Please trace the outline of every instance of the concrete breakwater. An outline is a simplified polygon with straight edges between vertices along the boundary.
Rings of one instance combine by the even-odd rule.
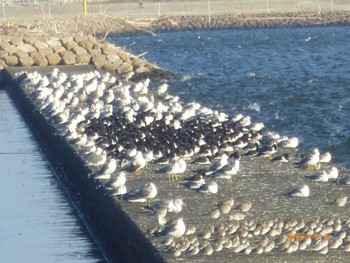
[[[0,39],[0,68],[13,67],[47,66],[68,65],[93,65],[95,68],[109,71],[125,78],[139,79],[148,77],[155,78],[162,78],[169,79],[177,76],[127,52],[118,47],[107,42],[99,40],[91,36],[80,36],[80,35],[64,37],[43,37],[39,35],[25,37],[13,36],[7,37],[3,35]]]
[[[285,149],[287,139],[265,130],[261,123],[249,122],[247,116],[229,116],[202,106],[197,103],[183,104],[179,97],[169,94],[164,87],[147,81],[139,82],[118,81],[118,76],[96,71],[89,67],[78,70],[63,67],[59,69],[43,68],[35,73],[33,69],[26,69],[27,75],[18,75],[12,68],[8,77],[17,79],[8,90],[46,149],[50,159],[68,171],[66,180],[83,198],[81,205],[88,207],[89,215],[102,235],[102,244],[118,258],[118,254],[126,262],[176,262],[180,261],[203,262],[230,262],[234,260],[252,262],[291,261],[345,261],[350,248],[349,225],[346,203],[340,204],[337,200],[348,194],[349,171],[338,167],[339,173],[325,176],[317,177],[333,165],[329,160],[312,168],[321,170],[314,173],[302,165],[296,165],[302,158],[297,148]],[[240,168],[228,173],[210,166],[236,150],[243,156],[233,154],[232,159],[240,162]],[[182,199],[186,206],[165,206],[167,211],[152,206],[156,211],[133,201],[150,202],[155,198],[159,202]],[[175,164],[179,158],[187,163],[183,172],[180,164],[174,174],[165,161]],[[94,147],[102,148],[102,152],[92,160],[88,156]],[[127,179],[116,187],[112,186],[123,171]],[[279,146],[276,154],[266,148],[272,140]],[[113,159],[118,163],[111,172],[106,172],[105,167]],[[309,191],[289,191],[297,185],[308,185]],[[169,232],[182,217],[184,223],[176,233]],[[155,197],[146,186],[152,182],[157,190]],[[289,156],[284,162],[282,157],[270,161],[263,155],[273,155],[277,157]],[[182,180],[172,181],[168,179],[177,173],[181,175]],[[288,193],[300,193],[300,198],[284,195]],[[206,157],[208,162],[199,163],[198,157]],[[246,139],[256,143],[248,146]],[[122,183],[127,189],[120,189]]]

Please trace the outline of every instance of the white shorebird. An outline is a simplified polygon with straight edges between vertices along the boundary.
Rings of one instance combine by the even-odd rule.
[[[311,181],[322,182],[328,182],[329,177],[327,173],[324,171],[322,171],[322,172],[314,174],[307,176],[307,179]]]
[[[232,180],[232,176],[237,174],[239,172],[240,166],[240,160],[238,159],[233,159],[235,160],[230,160],[230,162],[226,165],[224,166],[220,169],[215,171],[215,172],[213,175],[214,178]]]
[[[327,169],[325,169],[325,173],[327,174],[329,179],[337,179],[339,174],[339,172],[337,168],[333,166],[334,167],[331,167]]]
[[[298,186],[287,193],[286,194],[287,196],[296,197],[308,197],[310,194],[310,190],[308,186],[309,185],[300,185],[302,186]]]
[[[156,186],[152,183],[147,183],[137,188],[131,190],[124,195],[123,194],[123,199],[129,202],[148,202],[149,199],[151,199],[155,198],[157,194],[157,190]]]
[[[218,184],[215,182],[211,182],[206,184],[205,184],[201,186],[201,187],[197,189],[198,192],[208,194],[216,194],[218,191]]]
[[[159,85],[157,89],[157,92],[158,96],[161,96],[167,92],[169,85],[166,83],[162,83],[164,84]]]
[[[123,195],[127,193],[127,189],[125,185],[121,185],[113,189],[110,193],[111,196],[118,196],[118,197]]]
[[[109,190],[112,190],[122,186],[125,185],[126,181],[126,176],[124,172],[120,172],[117,176],[113,177],[112,180],[105,184],[104,187]]]
[[[111,158],[110,160],[106,162],[104,166],[97,172],[95,173],[89,174],[89,177],[93,177],[96,180],[108,180],[111,178],[111,174],[115,171],[117,167],[117,163],[115,159]]]
[[[219,160],[217,160],[211,164],[211,165],[207,170],[205,173],[205,175],[210,175],[214,173],[223,167],[228,164],[228,158],[229,158],[227,154],[222,154]]]
[[[163,201],[156,202],[150,205],[149,208],[152,210],[157,210],[165,208],[167,209],[167,212],[178,213],[182,211],[183,207],[184,206],[185,206],[184,202],[179,198],[175,199],[167,200],[161,200]]]
[[[138,151],[137,151],[135,155],[136,156],[130,157],[132,158],[125,163],[124,162],[122,168],[127,171],[130,172],[135,172],[137,176],[138,175],[139,175],[141,169],[143,169],[146,165],[147,163],[144,157],[143,156],[142,152]]]
[[[317,170],[320,167],[318,167],[320,159],[320,153],[318,149],[316,147],[311,154],[307,157],[305,159],[301,160],[299,164],[302,166],[307,168],[308,170],[313,171]]]
[[[296,148],[299,144],[299,139],[297,137],[294,137],[287,139],[280,142],[279,145],[280,146],[283,148]]]
[[[199,188],[203,185],[205,184],[205,178],[204,180],[203,175],[197,174],[191,177],[186,179],[182,184],[186,187],[190,189],[191,189],[195,190]]]
[[[236,115],[231,118],[232,123],[233,122],[237,122],[241,120],[244,116],[243,115],[239,113],[239,114]]]
[[[157,210],[155,210],[154,215],[156,217],[158,224],[158,225],[163,226],[167,221],[165,217],[166,217],[168,210],[165,208],[160,208]]]
[[[156,236],[162,236],[169,237],[178,238],[182,237],[185,233],[186,231],[186,227],[184,221],[182,217],[181,217],[174,219],[165,224],[165,226],[160,230],[155,233]]]
[[[320,155],[319,162],[322,163],[329,163],[331,160],[332,156],[329,152],[325,152],[325,153]]]
[[[97,147],[96,150],[87,154],[81,155],[85,160],[88,167],[98,167],[105,164],[105,163],[107,159],[107,155],[105,151],[101,148]]]
[[[260,131],[264,128],[265,128],[264,124],[261,122],[257,122],[259,123],[252,123],[247,127],[250,131],[255,132],[255,133]]]
[[[169,178],[169,181],[174,181],[178,179],[178,175],[183,173],[186,171],[187,165],[185,161],[181,158],[174,160],[168,165],[164,167],[157,170],[157,173],[163,173],[168,174]]]
[[[246,127],[250,125],[251,125],[251,120],[250,116],[244,116],[246,117],[242,117],[239,121],[239,126],[242,127]]]

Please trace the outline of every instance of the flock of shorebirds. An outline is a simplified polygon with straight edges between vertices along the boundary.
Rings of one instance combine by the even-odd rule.
[[[174,256],[203,254],[208,255],[226,249],[231,250],[236,253],[265,253],[277,248],[288,253],[300,250],[313,250],[325,255],[331,249],[342,247],[346,251],[350,252],[350,221],[342,221],[338,218],[321,219],[317,218],[308,222],[291,219],[285,221],[277,219],[269,221],[242,220],[253,205],[248,201],[235,205],[235,201],[231,196],[215,206],[208,214],[214,220],[226,214],[228,220],[219,222],[216,226],[212,225],[198,233],[195,226],[187,225],[183,216],[179,216],[185,205],[182,197],[152,201],[158,195],[157,182],[154,180],[132,189],[127,189],[128,180],[131,176],[138,175],[147,167],[156,167],[152,172],[162,178],[166,175],[170,181],[199,193],[214,195],[219,191],[219,180],[225,180],[229,183],[241,170],[241,157],[265,156],[272,162],[289,162],[290,156],[286,153],[280,153],[279,149],[296,149],[300,141],[295,137],[290,138],[266,131],[263,122],[253,122],[250,117],[239,114],[232,116],[203,106],[195,102],[187,104],[182,103],[179,97],[168,94],[168,83],[163,83],[152,86],[148,79],[135,83],[117,77],[108,73],[95,71],[69,75],[56,68],[44,76],[37,72],[19,72],[16,77],[18,82],[39,111],[55,129],[58,136],[62,136],[91,171],[87,178],[100,181],[105,190],[112,196],[128,202],[142,202],[155,215],[157,227],[149,231],[151,235],[162,241],[161,245]],[[294,197],[308,197],[310,193],[309,182],[326,182],[331,179],[343,184],[350,184],[350,175],[339,178],[338,169],[330,164],[332,156],[329,152],[322,153],[316,148],[308,155],[299,157],[297,165],[311,172],[305,183],[285,192],[285,196]],[[307,238],[303,241],[288,238],[288,234],[295,233],[310,235],[317,234],[320,238]],[[347,196],[340,196],[333,201],[339,208],[347,203]],[[166,219],[169,212],[177,215],[171,220]],[[249,241],[251,237],[256,237],[254,244]],[[322,238],[327,234],[329,238]]]

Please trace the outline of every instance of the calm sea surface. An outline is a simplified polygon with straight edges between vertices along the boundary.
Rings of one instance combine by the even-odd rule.
[[[29,130],[4,90],[0,90],[0,262],[20,263],[25,262],[70,262],[74,263],[105,262],[97,246],[90,237],[77,214],[62,186],[53,173],[51,168],[31,136]]]
[[[144,58],[181,76],[182,80],[172,84],[170,92],[179,94],[184,101],[197,101],[204,105],[217,108],[231,114],[241,113],[252,116],[254,120],[263,121],[267,129],[279,132],[288,136],[299,136],[302,150],[309,151],[311,147],[317,147],[324,151],[331,151],[335,162],[340,165],[350,166],[350,41],[350,27],[316,27],[310,28],[206,31],[165,33],[146,36],[109,38],[109,40],[123,47],[137,55],[148,51]]]

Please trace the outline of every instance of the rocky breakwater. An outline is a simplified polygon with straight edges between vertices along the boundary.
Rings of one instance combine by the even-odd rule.
[[[92,65],[99,69],[103,69],[121,76],[134,79],[151,78],[155,79],[160,78],[170,79],[176,77],[175,75],[123,50],[120,48],[106,41],[102,41],[90,36],[83,36],[77,35],[58,38],[54,37],[47,38],[35,36],[21,37],[15,36],[7,37],[4,39],[0,38],[0,68],[13,67],[49,66],[66,65]]]
[[[150,26],[151,30],[156,32],[190,30],[204,30],[227,29],[235,28],[239,29],[256,28],[269,28],[292,27],[318,26],[333,25],[350,25],[350,12],[346,11],[339,11],[337,12],[327,12],[319,14],[314,12],[310,13],[294,13],[296,12],[284,13],[275,12],[267,13],[235,14],[213,15],[210,16],[206,15],[164,16],[152,22]]]

